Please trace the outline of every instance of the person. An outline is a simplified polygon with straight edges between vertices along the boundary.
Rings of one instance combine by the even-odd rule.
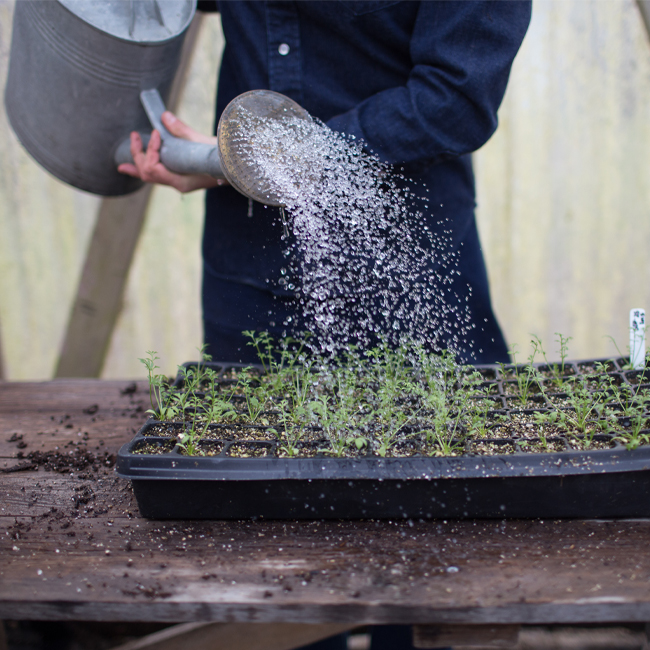
[[[530,0],[409,1],[211,2],[201,0],[200,10],[220,10],[225,42],[219,80],[216,119],[235,96],[252,89],[271,89],[289,96],[332,129],[361,139],[381,160],[400,168],[416,185],[426,186],[432,199],[429,217],[432,230],[446,224],[451,248],[459,253],[457,285],[469,287],[466,299],[475,325],[465,348],[458,353],[462,361],[477,363],[508,361],[507,347],[491,306],[488,282],[474,215],[475,193],[471,154],[488,140],[497,127],[497,111],[505,91],[511,66],[529,24],[531,8]],[[280,283],[281,269],[287,265],[278,211],[250,201],[223,182],[206,176],[179,176],[164,168],[158,159],[159,138],[153,136],[145,153],[137,135],[132,136],[133,165],[122,165],[119,170],[147,181],[170,185],[183,192],[207,187],[203,248],[202,300],[205,344],[214,359],[255,362],[255,353],[241,333],[245,330],[269,331],[276,338],[284,332],[290,315],[296,332],[307,329],[294,293]],[[162,118],[170,133],[196,141],[215,142],[213,137],[197,133],[168,112]]]
[[[497,111],[504,95],[511,66],[530,22],[531,0],[346,1],[255,2],[199,2],[199,9],[220,11],[226,43],[219,78],[216,119],[235,96],[253,89],[270,89],[289,96],[332,129],[360,139],[383,161],[396,166],[418,186],[426,185],[431,196],[429,222],[433,231],[442,223],[449,231],[450,247],[459,253],[458,273],[461,286],[471,287],[467,300],[475,327],[465,349],[460,351],[461,360],[479,363],[508,362],[507,347],[491,307],[487,277],[474,215],[475,193],[471,154],[488,140],[497,127]],[[154,134],[145,153],[137,133],[132,136],[133,165],[121,165],[120,170],[148,181],[170,185],[182,192],[208,187],[203,240],[203,311],[205,342],[213,359],[249,362],[257,360],[241,332],[258,329],[280,336],[290,315],[298,332],[305,327],[295,295],[278,282],[285,262],[282,224],[276,210],[249,201],[222,181],[203,176],[179,176],[170,172],[158,161],[159,138]],[[412,647],[408,628],[391,626],[372,629],[372,647],[395,650]],[[214,138],[197,133],[168,112],[162,120],[172,134],[195,141],[216,142]],[[313,645],[313,650],[346,648],[344,636]]]

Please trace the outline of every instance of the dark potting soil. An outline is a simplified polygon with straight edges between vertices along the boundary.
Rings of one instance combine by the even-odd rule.
[[[429,456],[475,454],[498,455],[500,448],[504,454],[523,452],[549,453],[561,449],[594,449],[594,435],[603,433],[607,436],[598,443],[603,449],[627,442],[632,423],[624,420],[614,421],[611,414],[619,408],[612,393],[618,389],[631,406],[638,399],[647,400],[646,371],[628,370],[625,359],[566,362],[563,367],[534,363],[535,377],[531,380],[528,366],[485,366],[475,368],[484,380],[479,386],[485,405],[485,424],[480,435],[469,434],[470,444],[462,444],[467,435],[462,422],[456,443],[450,439],[440,444],[430,432],[435,412],[404,400],[400,407],[410,420],[379,454],[385,457]],[[202,364],[216,372],[216,384],[221,388],[229,386],[224,395],[237,407],[227,415],[229,422],[206,425],[201,421],[202,411],[187,408],[182,422],[151,422],[139,432],[151,441],[148,447],[139,444],[135,453],[169,454],[174,449],[162,440],[178,439],[182,431],[201,430],[198,438],[212,444],[196,446],[199,455],[248,458],[274,456],[281,458],[331,457],[340,453],[332,451],[322,429],[317,426],[293,425],[283,421],[279,410],[262,410],[253,421],[244,409],[245,399],[236,388],[242,366],[223,363]],[[352,430],[343,455],[350,458],[378,455],[376,440],[382,437],[384,424],[369,422],[363,432]],[[575,386],[576,381],[593,396],[593,400],[608,409],[608,427],[603,431],[603,417],[594,410],[587,422],[576,428],[571,426],[575,403],[567,390]],[[538,414],[551,413],[555,410],[563,411],[570,416],[558,422],[540,422]],[[246,372],[252,387],[265,380],[261,368],[247,368]],[[544,441],[550,437],[562,439],[555,445],[537,444],[518,447],[516,442],[540,438]],[[646,434],[650,434],[650,419],[641,428],[638,444],[644,444]],[[173,383],[177,391],[184,391],[183,371]],[[196,368],[197,364],[188,363],[183,366],[186,372]],[[175,451],[187,455],[187,444]],[[271,443],[267,447],[255,444],[260,442]]]
[[[62,473],[74,473],[80,478],[84,478],[84,474],[79,471],[87,473],[95,471],[100,467],[111,468],[115,465],[116,455],[107,451],[98,455],[86,449],[76,448],[66,453],[51,451],[46,452],[36,451],[30,452],[26,455],[19,452],[17,456],[19,462],[14,465],[0,469],[1,473],[12,473],[33,470],[37,470],[40,466],[47,470]]]

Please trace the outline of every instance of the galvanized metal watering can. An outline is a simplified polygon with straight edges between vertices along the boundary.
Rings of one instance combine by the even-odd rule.
[[[240,120],[241,111],[266,119],[311,119],[308,113],[289,98],[271,91],[258,90],[245,93],[231,102],[222,115],[218,130],[218,146],[193,143],[172,137],[161,124],[160,117],[179,62],[184,36],[195,12],[195,0],[31,0],[15,2],[13,31],[5,103],[10,123],[23,146],[37,162],[59,179],[82,190],[105,196],[123,195],[137,190],[143,182],[117,172],[117,164],[130,160],[129,137],[130,131],[140,131],[146,141],[152,126],[160,130],[162,135],[161,160],[170,169],[179,173],[204,173],[229,180],[234,187],[250,198],[272,205],[282,204],[251,162]]]

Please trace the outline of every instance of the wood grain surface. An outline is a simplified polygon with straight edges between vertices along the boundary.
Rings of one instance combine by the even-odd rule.
[[[505,624],[638,622],[650,620],[650,521],[396,521],[298,522],[150,521],[140,518],[129,483],[117,477],[112,467],[114,454],[142,423],[149,398],[143,383],[93,380],[60,380],[44,383],[3,383],[0,391],[0,619],[86,620],[107,621],[341,623]]]

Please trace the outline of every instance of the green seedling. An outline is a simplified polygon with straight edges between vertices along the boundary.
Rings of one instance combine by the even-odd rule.
[[[558,387],[562,385],[565,376],[568,353],[568,344],[572,337],[564,337],[560,332],[554,332],[558,338],[554,340],[560,345],[557,351],[560,357],[560,363],[553,363],[549,362],[541,340],[537,335],[533,335],[533,343],[544,360],[545,364],[551,373],[553,383]],[[543,393],[543,386],[540,382],[540,388]]]
[[[641,414],[639,414],[631,418],[630,426],[627,430],[620,432],[616,439],[622,442],[629,451],[637,448],[642,445],[650,443],[650,432],[647,431],[647,422],[648,418]]]
[[[155,363],[159,358],[154,351],[147,351],[147,357],[138,359],[147,368],[151,409],[145,411],[160,421],[167,421],[172,420],[178,415],[179,411],[177,407],[173,403],[174,397],[169,389],[169,385],[167,379],[164,375],[154,372],[160,368]]]
[[[510,369],[503,364],[499,364],[502,372],[506,377],[509,371],[513,372],[517,388],[517,397],[522,407],[526,408],[531,397],[538,391],[543,392],[543,378],[534,364],[540,347],[539,339],[535,337],[531,340],[532,350],[525,364],[517,364],[517,351],[516,346],[512,346],[510,353],[513,360],[513,365]]]
[[[277,343],[267,334],[246,333],[257,350],[264,372],[251,367],[239,371],[234,382],[224,382],[203,351],[200,364],[180,368],[180,388],[171,388],[159,372],[154,351],[142,360],[149,374],[151,413],[160,420],[181,419],[187,424],[178,441],[187,453],[200,453],[202,439],[208,435],[210,424],[239,420],[263,426],[276,437],[282,454],[292,458],[298,455],[305,437],[320,439],[318,451],[339,457],[366,451],[379,456],[391,456],[395,445],[417,444],[421,453],[448,455],[462,453],[467,440],[479,441],[490,437],[490,426],[504,418],[489,395],[491,386],[472,367],[459,365],[449,351],[431,356],[419,345],[404,345],[395,350],[382,343],[365,354],[352,347],[336,359],[307,356],[303,341],[292,339]],[[534,359],[541,356],[566,395],[563,405],[532,415],[542,449],[550,447],[546,438],[552,431],[583,436],[588,447],[597,431],[613,433],[631,447],[649,443],[645,424],[650,398],[646,389],[619,382],[608,366],[595,364],[595,374],[567,376],[567,346],[570,338],[558,335],[561,363],[549,364],[540,339],[533,336],[531,353],[525,363],[516,364],[516,352],[513,348],[514,366],[502,366],[502,372],[511,374],[521,404],[526,404],[532,395],[546,388]],[[628,418],[632,425],[621,426],[621,417]]]

